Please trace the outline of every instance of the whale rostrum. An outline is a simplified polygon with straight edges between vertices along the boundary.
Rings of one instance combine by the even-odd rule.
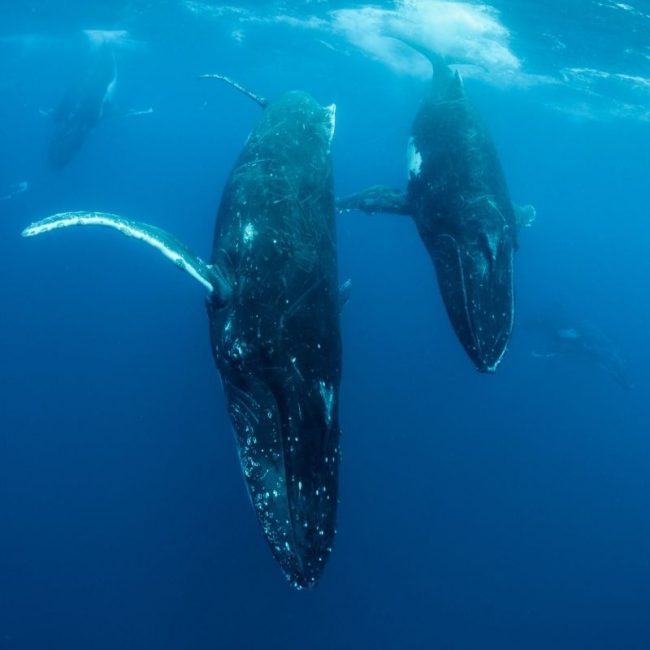
[[[262,117],[249,136],[225,184],[218,211],[211,256],[206,263],[173,236],[158,227],[103,212],[62,212],[32,224],[22,232],[27,237],[73,226],[104,226],[152,246],[208,290],[207,306],[212,354],[220,373],[244,479],[259,522],[274,555],[291,584],[298,588],[313,587],[320,577],[333,545],[338,497],[338,472],[340,456],[339,393],[341,374],[341,344],[339,314],[349,292],[348,282],[339,290],[338,279],[331,146],[334,129],[335,107],[322,107],[309,94],[294,90],[267,101],[231,82],[265,108]]]

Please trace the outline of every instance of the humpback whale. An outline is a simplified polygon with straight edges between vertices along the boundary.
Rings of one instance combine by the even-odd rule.
[[[406,192],[383,186],[376,186],[338,201],[339,209],[358,209],[368,213],[389,212],[413,216],[420,237],[434,263],[441,296],[458,339],[479,371],[493,373],[502,360],[512,331],[514,312],[513,277],[513,258],[517,245],[517,221],[519,217],[528,224],[534,217],[534,209],[530,206],[517,210],[511,203],[505,179],[494,144],[481,118],[466,97],[460,75],[449,68],[442,57],[412,45],[430,60],[433,68],[433,81],[414,120],[408,146],[408,184]]]
[[[69,88],[53,114],[54,130],[48,153],[49,163],[52,170],[57,171],[65,167],[79,151],[88,135],[104,115],[116,81],[116,69],[114,53],[107,42],[93,45],[83,73],[79,81]]]
[[[60,213],[28,226],[22,235],[31,236],[74,225],[104,225],[152,245],[203,285],[208,290],[207,307],[212,352],[221,377],[245,482],[259,522],[275,557],[291,584],[299,589],[316,585],[333,546],[338,495],[339,441],[339,388],[341,375],[340,296],[338,284],[333,181],[330,149],[335,127],[335,105],[324,108],[305,92],[290,91],[269,102],[236,85],[264,108],[261,121],[254,127],[227,180],[218,211],[210,260],[205,263],[171,235],[158,228],[115,215],[93,212]]]
[[[609,375],[625,390],[630,390],[635,386],[630,379],[625,361],[609,338],[592,325],[570,316],[565,308],[558,303],[550,306],[525,322],[525,327],[532,335],[534,348],[532,354],[537,359],[557,359],[561,358],[586,363],[598,368]]]

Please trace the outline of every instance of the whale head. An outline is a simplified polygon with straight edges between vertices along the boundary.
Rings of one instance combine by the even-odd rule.
[[[515,245],[512,239],[505,233],[488,235],[484,232],[475,232],[471,236],[447,233],[440,234],[434,240],[431,251],[442,298],[455,333],[469,357],[479,371],[489,373],[494,372],[504,357],[512,330],[514,315],[513,264]]]
[[[216,360],[222,377],[228,411],[233,425],[240,463],[250,498],[265,537],[275,558],[291,585],[299,589],[314,587],[319,579],[331,552],[335,533],[339,464],[338,375],[332,376],[331,363],[325,342],[321,347],[290,343],[271,336],[263,324],[253,337],[247,336],[248,318],[226,308],[224,318],[214,309],[210,315]]]

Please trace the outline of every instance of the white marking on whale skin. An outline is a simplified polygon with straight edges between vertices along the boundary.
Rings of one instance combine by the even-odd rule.
[[[498,367],[501,363],[508,349],[507,343],[505,344],[500,354],[493,364],[487,367],[488,372],[495,372]],[[512,328],[514,321],[514,300],[510,300],[510,311],[509,326],[507,332],[508,339],[512,332]],[[514,290],[514,275],[512,271],[512,267],[513,261],[511,252],[509,262],[510,273],[509,271],[510,285],[509,289],[510,293],[512,297]],[[502,316],[506,316],[505,312]]]
[[[328,152],[331,147],[332,142],[334,137],[336,124],[336,104],[333,103],[325,108],[327,115],[329,129],[328,140]]]
[[[325,408],[326,423],[330,428],[332,421],[334,393],[333,385],[327,385],[322,379],[319,383],[319,389]]]
[[[421,175],[422,157],[415,144],[414,138],[410,136],[407,149],[408,166],[409,174],[417,178]]]
[[[245,226],[243,230],[242,240],[245,244],[249,244],[256,238],[257,232],[253,224],[249,222]]]
[[[188,253],[183,251],[181,247],[175,248],[172,242],[166,242],[162,237],[157,236],[156,229],[146,224],[138,224],[113,214],[94,212],[66,212],[57,214],[32,224],[22,231],[22,236],[29,237],[38,235],[62,228],[92,225],[109,227],[117,230],[128,237],[132,237],[148,244],[159,251],[176,265],[198,281],[210,291],[214,292],[214,287]]]
[[[497,254],[498,246],[500,238],[498,233],[494,231],[490,231],[485,233],[486,240],[491,256],[491,261],[495,263],[497,258]]]

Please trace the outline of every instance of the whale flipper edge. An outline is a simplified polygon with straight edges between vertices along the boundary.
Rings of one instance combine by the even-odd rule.
[[[31,237],[59,229],[76,226],[102,226],[112,228],[127,236],[140,240],[158,250],[179,268],[185,271],[204,286],[221,303],[226,304],[232,289],[217,265],[209,265],[193,253],[188,248],[172,235],[156,226],[132,220],[111,213],[78,211],[79,212],[62,212],[33,223],[22,231],[22,237]]]
[[[268,100],[257,95],[244,86],[224,75],[218,74],[201,74],[198,78],[202,80],[207,79],[219,80],[222,81],[236,89],[257,103],[263,108],[268,107]]]

